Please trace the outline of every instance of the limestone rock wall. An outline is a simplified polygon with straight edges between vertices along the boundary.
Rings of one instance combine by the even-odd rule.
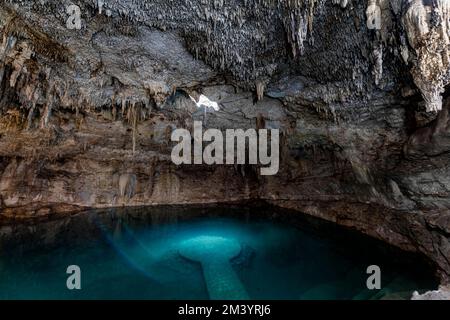
[[[405,249],[421,252],[435,262],[444,283],[450,275],[450,143],[448,85],[449,78],[448,49],[449,28],[448,1],[357,0],[214,0],[153,0],[55,1],[1,0],[0,8],[0,220],[58,215],[88,207],[107,207],[177,203],[182,204],[260,199],[346,225]],[[194,120],[203,121],[205,128],[254,128],[260,126],[281,129],[281,171],[274,177],[261,177],[256,166],[175,166],[170,159],[170,134],[174,128],[192,129]],[[76,4],[81,12],[80,29],[68,29],[68,7]],[[198,108],[201,95],[218,104],[218,110]]]

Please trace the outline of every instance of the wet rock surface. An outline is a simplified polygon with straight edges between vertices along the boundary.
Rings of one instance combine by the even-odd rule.
[[[81,11],[81,30],[67,29],[67,1],[0,1],[0,191],[1,221],[71,214],[83,208],[224,202],[260,199],[348,226],[405,249],[422,253],[436,263],[443,282],[449,282],[450,273],[450,129],[448,116],[450,103],[445,92],[449,81],[448,48],[448,2],[443,0],[423,1],[380,0],[372,1],[186,1],[76,1]],[[273,128],[281,131],[281,161],[279,174],[261,177],[256,166],[173,165],[170,155],[173,146],[169,136],[176,127],[192,130],[194,120],[202,121],[206,128]],[[218,104],[218,111],[198,103],[202,95]]]
[[[448,288],[441,287],[439,290],[431,291],[425,293],[421,295],[416,292],[414,292],[412,299],[413,300],[450,300],[450,289]]]

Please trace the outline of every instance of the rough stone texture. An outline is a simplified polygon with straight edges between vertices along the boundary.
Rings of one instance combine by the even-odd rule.
[[[45,0],[31,1],[0,1],[0,193],[1,219],[44,217],[78,211],[82,207],[107,207],[179,203],[184,204],[261,199],[345,225],[405,249],[420,252],[434,261],[444,284],[450,277],[450,148],[449,101],[442,103],[449,80],[448,45],[449,28],[448,1],[372,0],[368,1],[284,0],[257,1],[149,0],[74,1],[82,11],[82,30],[68,30],[66,26],[68,1]],[[170,159],[172,129],[181,127],[192,129],[193,120],[202,120],[207,128],[279,128],[282,134],[280,173],[276,176],[262,177],[255,166],[175,166]],[[201,94],[218,103],[220,111],[195,105]]]
[[[421,295],[416,292],[413,293],[413,298],[412,296],[411,300],[450,300],[450,288],[441,287],[439,290],[431,291],[425,293]]]

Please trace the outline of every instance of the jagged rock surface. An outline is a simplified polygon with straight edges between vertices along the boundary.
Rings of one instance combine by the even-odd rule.
[[[448,282],[450,274],[450,127],[448,115],[450,102],[442,103],[449,80],[449,1],[353,0],[254,0],[207,1],[199,0],[145,0],[77,1],[82,13],[82,30],[68,30],[66,25],[68,0],[4,1],[0,3],[0,204],[2,220],[61,214],[84,207],[106,207],[176,203],[182,204],[262,199],[351,227],[405,249],[421,252],[435,262],[443,282]],[[261,125],[282,130],[281,172],[274,177],[260,177],[253,166],[174,166],[170,159],[170,134],[174,128],[192,128],[193,120],[202,120],[208,128],[254,128]],[[219,111],[197,107],[201,94],[219,105]]]
[[[413,298],[412,296],[411,300],[450,300],[450,288],[449,288],[442,287],[438,289],[440,290],[430,291],[420,295],[419,293],[415,292],[413,294]]]

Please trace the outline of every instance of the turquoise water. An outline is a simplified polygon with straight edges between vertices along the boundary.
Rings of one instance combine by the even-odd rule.
[[[215,208],[171,208],[96,211],[84,213],[67,218],[31,224],[0,227],[0,299],[206,299],[212,298],[241,299],[391,299],[407,298],[415,290],[434,289],[437,285],[432,269],[420,259],[348,230],[314,219],[304,218],[300,214],[268,207],[229,207]],[[367,266],[376,264],[381,268],[382,290],[371,291],[366,288]],[[66,286],[68,265],[78,265],[81,269],[81,290],[68,290]]]

